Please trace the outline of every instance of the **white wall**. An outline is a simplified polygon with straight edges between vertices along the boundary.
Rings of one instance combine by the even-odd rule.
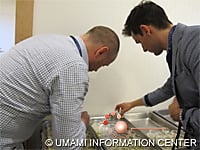
[[[96,25],[105,25],[111,27],[119,35],[121,42],[121,46],[119,55],[115,62],[108,67],[100,69],[97,73],[90,73],[90,85],[88,93],[85,100],[85,109],[92,115],[102,115],[113,110],[116,104],[120,102],[138,98],[151,91],[161,86],[166,80],[169,74],[165,58],[166,54],[164,53],[158,57],[154,56],[151,54],[143,52],[140,45],[136,45],[131,38],[128,38],[121,35],[121,30],[123,29],[123,25],[131,9],[141,1],[137,0],[41,0],[35,0],[34,19],[34,34],[45,33],[59,33],[68,35],[70,34],[79,35],[85,32],[90,28]],[[200,24],[200,10],[199,12],[200,1],[196,0],[192,1],[188,0],[154,0],[164,8],[170,19],[173,23],[181,22],[189,25],[192,24]],[[169,101],[164,104],[151,108],[150,110],[155,109],[166,108],[170,101]],[[144,110],[143,107],[132,110],[137,111]],[[145,110],[149,110],[146,107]]]
[[[0,0],[0,51],[5,51],[6,50],[10,48],[14,45],[15,41],[15,8],[16,4],[15,0]],[[1,52],[0,53],[1,56]]]

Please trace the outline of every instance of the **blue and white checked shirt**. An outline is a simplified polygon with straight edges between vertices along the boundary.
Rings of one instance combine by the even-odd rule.
[[[19,147],[20,144],[31,136],[38,123],[47,115],[51,113],[53,117],[52,123],[53,125],[53,134],[55,139],[80,139],[85,138],[85,131],[86,129],[84,124],[80,119],[83,106],[83,101],[88,89],[88,60],[87,51],[85,45],[80,37],[76,37],[76,38],[81,46],[83,57],[81,57],[77,48],[73,40],[69,37],[61,35],[41,35],[39,36],[35,36],[23,41],[15,46],[10,50],[0,57],[0,149],[10,149]]]

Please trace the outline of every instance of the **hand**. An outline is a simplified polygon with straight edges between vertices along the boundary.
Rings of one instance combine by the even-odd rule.
[[[87,111],[85,111],[81,113],[81,120],[85,123],[86,127],[89,123],[90,121],[90,116]]]
[[[181,109],[176,98],[176,96],[173,100],[173,101],[168,107],[169,112],[171,117],[174,121],[180,121],[179,115],[180,116]]]
[[[116,111],[120,112],[121,116],[122,115],[126,112],[130,110],[132,107],[131,102],[125,102],[127,103],[123,103],[116,105],[115,110],[118,110]]]
[[[120,112],[121,115],[125,114],[124,113],[137,106],[143,106],[143,104],[144,106],[143,101],[141,97],[140,99],[134,100],[130,102],[127,102],[116,105],[115,110],[118,110],[116,111]]]

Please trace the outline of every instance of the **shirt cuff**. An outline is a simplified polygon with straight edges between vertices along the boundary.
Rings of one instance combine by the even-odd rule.
[[[144,96],[143,99],[143,103],[147,106],[153,106],[150,102],[149,97],[148,99],[148,94]]]
[[[82,126],[83,132],[86,132],[86,127],[84,122],[82,121],[81,120],[81,124]]]

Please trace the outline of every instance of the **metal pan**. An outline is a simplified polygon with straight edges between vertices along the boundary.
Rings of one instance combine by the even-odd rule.
[[[92,117],[91,120],[91,126],[94,130],[96,135],[99,136],[96,138],[100,139],[105,138],[111,139],[122,138],[126,137],[126,134],[125,134],[121,135],[117,135],[116,131],[113,130],[114,127],[113,124],[114,121],[114,125],[115,124],[117,120],[112,120],[109,126],[112,130],[110,134],[106,135],[106,136],[101,133],[100,134],[99,128],[101,125],[105,126],[101,123],[103,123],[104,117],[100,117],[98,116],[96,117]],[[126,118],[122,118],[121,121],[125,121],[127,123],[129,131],[128,135],[129,133],[129,139],[139,139],[143,140],[144,139],[149,140],[149,138],[143,133],[139,130],[130,131],[132,130],[129,130],[136,127]],[[115,149],[124,150],[133,150],[144,149],[144,147],[138,146],[128,146],[126,145],[125,147],[121,146],[118,147],[114,146],[109,146],[105,145],[104,144],[103,149],[108,150],[117,150]],[[161,150],[161,148],[157,145],[155,143],[154,147],[145,147],[146,150]],[[129,132],[130,133],[132,134],[130,136]],[[94,133],[92,132],[91,132],[92,134]]]

